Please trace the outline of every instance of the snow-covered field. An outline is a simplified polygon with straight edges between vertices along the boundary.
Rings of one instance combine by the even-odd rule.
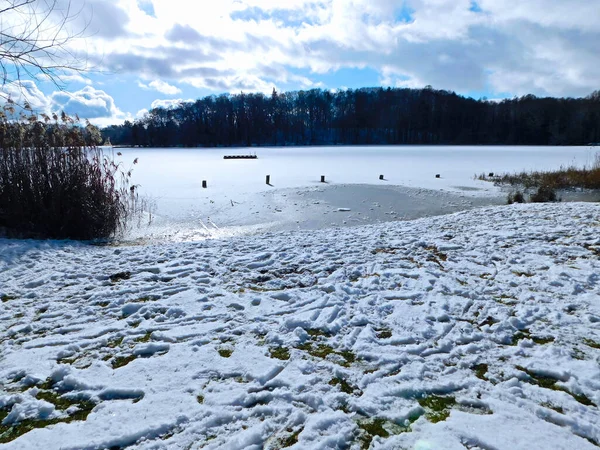
[[[462,212],[452,215],[360,227],[274,233],[195,242],[139,246],[96,247],[68,242],[0,241],[0,448],[21,449],[278,449],[594,449],[600,444],[600,215],[599,204],[569,203],[503,206]]]

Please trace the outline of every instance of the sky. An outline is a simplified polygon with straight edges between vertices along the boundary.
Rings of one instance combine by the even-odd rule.
[[[25,96],[36,112],[59,111],[80,115],[101,126],[140,118],[151,108],[223,93],[289,91],[317,88],[336,89],[382,86],[421,88],[427,85],[476,98],[498,99],[524,95],[582,97],[600,89],[600,0],[169,0],[70,0],[58,0],[49,21],[60,22],[60,17],[70,17],[62,32],[70,35],[61,51],[83,71],[61,71],[58,85],[34,70],[16,83],[14,75],[0,89],[17,101]],[[13,30],[25,24],[22,14],[0,13],[0,28]]]

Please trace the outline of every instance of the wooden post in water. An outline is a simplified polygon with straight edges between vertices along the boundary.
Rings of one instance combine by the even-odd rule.
[[[207,182],[208,181],[204,180],[202,182],[202,188],[207,188]]]
[[[384,175],[380,175],[379,178],[379,180],[384,180]]]
[[[325,183],[325,175],[321,175],[321,182],[324,183]]]
[[[270,185],[270,175],[266,175],[266,184],[269,185]]]

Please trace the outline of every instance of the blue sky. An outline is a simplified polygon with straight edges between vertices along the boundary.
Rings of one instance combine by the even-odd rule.
[[[83,31],[82,36],[68,41],[63,50],[78,56],[89,70],[60,72],[60,88],[42,77],[23,77],[19,84],[10,74],[2,90],[16,99],[26,96],[37,111],[67,110],[102,125],[136,119],[151,108],[220,93],[284,91],[316,88],[335,89],[381,86],[421,88],[427,85],[478,98],[500,99],[532,93],[539,96],[586,96],[600,87],[600,2],[587,0],[224,0],[217,1],[158,0],[71,0],[77,13],[65,31],[74,34]],[[0,27],[19,27],[19,16],[4,13]],[[69,0],[58,0],[61,11]]]

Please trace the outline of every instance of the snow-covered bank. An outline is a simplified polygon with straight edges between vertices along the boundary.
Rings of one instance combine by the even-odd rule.
[[[61,242],[0,241],[0,419],[0,441],[38,425],[0,448],[96,449],[114,446],[135,449],[187,448],[228,449],[258,448],[515,449],[591,449],[600,444],[600,215],[599,204],[567,203],[539,205],[516,205],[479,209],[446,216],[352,228],[278,233],[188,243],[100,248]]]

